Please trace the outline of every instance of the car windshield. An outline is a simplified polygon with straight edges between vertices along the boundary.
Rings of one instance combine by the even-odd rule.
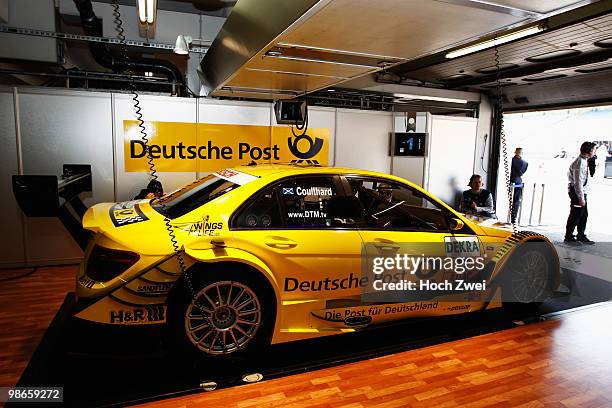
[[[161,214],[171,219],[179,217],[190,212],[195,209],[240,186],[241,185],[220,177],[214,174],[211,174],[183,187],[180,189],[151,201],[151,207]]]

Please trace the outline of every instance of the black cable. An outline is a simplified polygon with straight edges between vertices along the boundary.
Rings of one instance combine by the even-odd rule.
[[[304,121],[302,125],[300,125],[298,120],[295,121],[295,124],[291,126],[291,130],[294,137],[299,137],[305,135],[308,129],[308,103],[306,97],[306,95],[304,95],[304,105],[305,103],[304,112]],[[301,133],[296,133],[294,129],[294,125],[297,130]]]
[[[117,0],[112,0],[113,12],[115,27],[128,67],[126,72],[130,81],[130,91],[132,96],[133,104],[144,147],[147,157],[147,163],[149,167],[149,174],[152,179],[158,181],[158,176],[149,146],[149,141],[143,117],[138,94],[133,78],[133,74],[129,57],[127,53],[127,45],[119,7]],[[171,224],[171,220],[167,217],[167,213],[165,204],[161,199],[158,202],[161,208],[161,212],[164,217],[164,222],[173,250],[178,262],[181,273],[184,277],[191,295],[192,301],[195,307],[203,311],[206,309],[196,301],[196,293],[186,267],[183,255],[184,251],[179,245],[175,233]]]
[[[510,171],[507,153],[507,142],[504,128],[503,111],[503,100],[501,83],[500,78],[500,63],[499,50],[496,42],[494,46],[496,75],[496,89],[497,93],[496,98],[496,105],[499,123],[500,140],[502,149],[503,161],[504,170],[505,174],[509,213],[511,215],[514,209],[513,198],[513,193],[511,189]],[[516,219],[511,224],[514,233],[517,233]]]
[[[481,168],[485,174],[488,173],[484,166],[484,158],[486,150],[486,144],[488,136],[488,134],[485,134],[484,136],[483,143],[482,152],[480,160],[480,164]]]
[[[4,282],[9,281],[21,279],[30,276],[35,273],[38,269],[38,267],[33,267],[31,270],[26,272],[26,273],[19,275],[6,278],[2,278],[1,277],[0,282]],[[14,268],[17,269],[29,269],[31,268]]]

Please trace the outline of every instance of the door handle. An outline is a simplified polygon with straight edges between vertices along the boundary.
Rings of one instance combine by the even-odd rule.
[[[387,251],[391,251],[391,250],[395,251],[400,249],[400,247],[399,245],[384,243],[380,243],[378,244],[374,244],[375,247],[380,250]]]
[[[287,238],[281,237],[268,237],[264,239],[265,246],[266,245],[273,248],[284,249],[288,249],[293,248],[297,246],[297,242],[294,241]]]
[[[378,238],[374,240],[375,242],[374,246],[378,249],[382,251],[396,251],[400,249],[400,245],[399,245],[392,241],[386,239]]]

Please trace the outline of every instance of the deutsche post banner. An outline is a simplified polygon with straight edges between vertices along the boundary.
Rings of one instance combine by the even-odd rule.
[[[125,120],[124,125],[124,155],[126,172],[145,172],[149,170],[147,159],[148,153],[154,161],[156,169],[161,172],[212,172],[223,168],[252,163],[289,163],[297,160],[306,161],[314,161],[323,166],[328,164],[329,138],[329,130],[325,128],[308,129],[303,136],[296,129],[296,137],[288,126],[269,126],[166,122],[145,122],[145,130],[148,141],[145,145],[138,122],[133,120]]]

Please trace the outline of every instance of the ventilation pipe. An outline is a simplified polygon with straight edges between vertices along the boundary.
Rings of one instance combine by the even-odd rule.
[[[97,63],[106,68],[110,69],[116,73],[122,73],[130,68],[132,69],[159,73],[166,76],[170,82],[174,82],[178,85],[184,85],[183,76],[177,67],[169,61],[161,60],[157,60],[153,62],[146,60],[129,59],[129,63],[123,56],[118,57],[113,55],[107,44],[90,42],[89,46],[92,56]],[[84,31],[87,35],[101,37],[103,32],[101,20],[94,13],[91,0],[73,0],[78,10]]]

